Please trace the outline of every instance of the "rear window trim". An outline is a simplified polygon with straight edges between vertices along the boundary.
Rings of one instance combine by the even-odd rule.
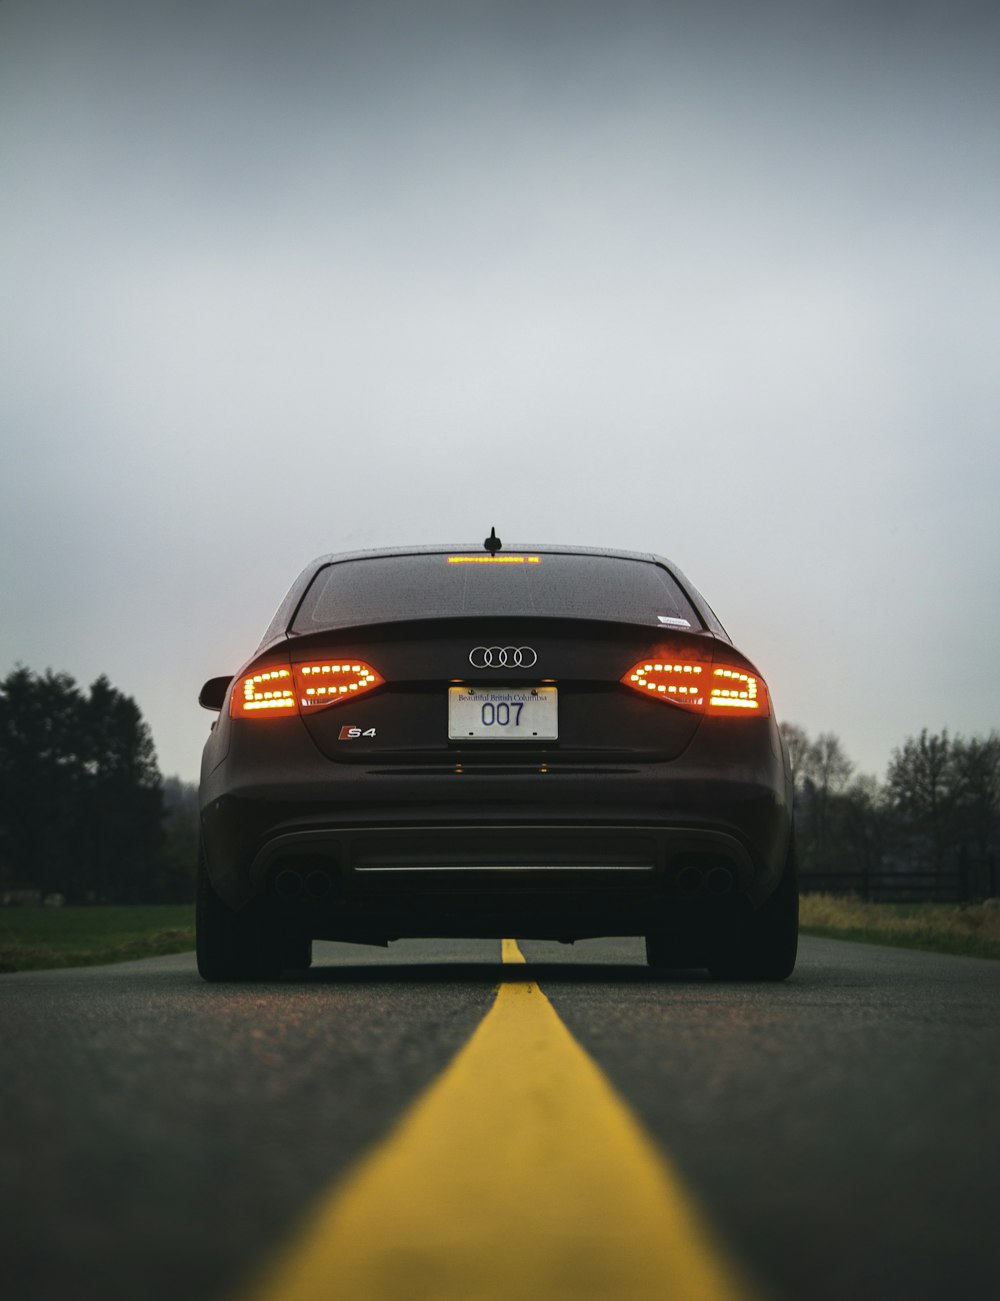
[[[612,616],[545,613],[471,613],[467,611],[419,616],[410,615],[392,619],[382,617],[343,624],[321,624],[308,628],[296,627],[310,593],[325,572],[339,565],[415,558],[430,559],[437,557],[445,560],[452,555],[476,555],[474,549],[457,547],[432,551],[418,550],[387,553],[383,551],[324,557],[307,578],[284,631],[287,638],[346,631],[351,629],[418,622],[424,619],[436,620],[510,618],[531,618],[604,623],[621,626],[657,628],[664,632],[712,633],[716,631],[706,619],[702,604],[689,589],[689,585],[655,554],[616,553],[538,547],[514,548],[510,554],[559,557],[576,557],[610,561],[622,564],[649,565],[660,570],[678,591],[694,617],[689,628],[661,625],[653,613],[648,620],[640,617],[618,618]]]

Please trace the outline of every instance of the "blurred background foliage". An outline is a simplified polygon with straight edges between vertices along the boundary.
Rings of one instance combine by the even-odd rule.
[[[10,902],[118,903],[185,902],[192,897],[197,848],[197,791],[195,785],[161,777],[151,733],[135,700],[116,690],[102,675],[86,691],[64,672],[36,674],[20,665],[0,682],[0,899]]]
[[[781,729],[788,749],[795,789],[796,831],[803,888],[857,893],[865,898],[964,900],[998,895],[997,862],[1000,837],[1000,735],[964,737],[923,731],[894,750],[883,779],[857,773],[835,733],[822,733],[813,739],[797,724],[784,724]]]

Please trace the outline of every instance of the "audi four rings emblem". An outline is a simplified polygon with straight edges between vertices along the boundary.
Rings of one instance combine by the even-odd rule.
[[[469,659],[470,664],[477,669],[494,668],[532,668],[537,662],[537,654],[533,648],[526,646],[517,647],[513,646],[500,647],[496,646],[489,647],[477,646],[470,652]]]

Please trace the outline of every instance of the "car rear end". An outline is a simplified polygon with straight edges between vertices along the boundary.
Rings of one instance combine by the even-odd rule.
[[[607,934],[674,936],[672,951],[684,958],[752,915],[774,891],[789,861],[790,801],[785,760],[766,686],[754,666],[734,648],[697,594],[658,558],[539,549],[492,557],[461,550],[329,559],[299,580],[259,652],[234,679],[205,755],[201,798],[205,867],[213,889],[228,909],[270,917],[289,934],[380,943],[408,935],[520,936],[569,940]]]

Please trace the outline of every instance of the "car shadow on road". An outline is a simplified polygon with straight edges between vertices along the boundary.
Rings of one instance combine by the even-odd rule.
[[[547,983],[660,984],[704,983],[710,979],[706,971],[693,969],[654,971],[643,965],[622,963],[550,962],[520,964],[448,962],[444,963],[421,963],[320,965],[301,972],[288,972],[281,979],[281,984],[374,984],[469,983],[490,985]]]

